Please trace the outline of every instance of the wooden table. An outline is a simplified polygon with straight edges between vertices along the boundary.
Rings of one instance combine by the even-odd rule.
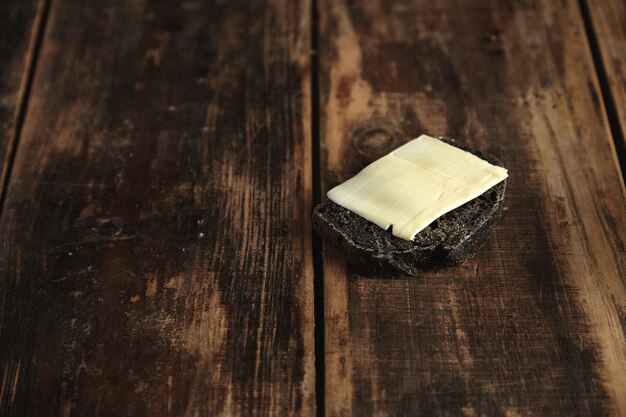
[[[0,230],[0,416],[470,416],[626,416],[626,202],[623,176],[626,158],[626,4],[621,0],[521,0],[517,1],[347,0],[184,1],[148,0],[109,1],[25,0],[0,4],[0,160],[2,184]],[[323,246],[311,231],[311,211],[328,189],[391,149],[421,133],[450,136],[500,157],[510,170],[506,213],[482,251],[462,266],[427,272],[418,278],[359,276],[332,247]]]

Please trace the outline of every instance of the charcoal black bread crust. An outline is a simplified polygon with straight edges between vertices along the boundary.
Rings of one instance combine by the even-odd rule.
[[[415,236],[411,242],[400,238],[329,200],[317,206],[313,214],[313,227],[326,243],[340,249],[349,263],[361,271],[376,275],[406,275],[417,276],[421,271],[441,266],[457,265],[470,258],[485,244],[493,227],[501,217],[506,186],[506,180],[491,188],[481,195],[456,209],[443,215]],[[497,166],[504,166],[497,158],[458,144],[450,139],[440,138],[448,143],[469,152]]]

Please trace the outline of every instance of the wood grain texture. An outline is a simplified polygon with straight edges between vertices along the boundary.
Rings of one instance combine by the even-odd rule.
[[[602,68],[606,74],[608,87],[610,91],[611,100],[617,114],[621,137],[615,139],[622,142],[618,149],[626,152],[626,49],[626,2],[619,0],[583,0],[585,4],[597,41],[598,50],[602,63]],[[626,153],[621,157],[626,158]],[[626,178],[626,172],[622,173]]]
[[[0,414],[4,416],[115,416],[312,415],[314,411],[313,305],[310,236],[311,187],[310,144],[309,5],[307,1],[217,2],[148,0],[80,2],[57,0],[53,1],[27,115],[0,225],[0,355],[2,372]]]
[[[485,248],[464,265],[425,273],[422,277],[383,279],[354,270],[332,248],[324,247],[326,416],[576,416],[626,415],[626,259],[624,241],[626,234],[626,201],[579,9],[576,1],[433,1],[417,0],[353,2],[322,0],[320,4],[320,83],[323,192],[351,176],[367,164],[420,133],[448,136],[499,157],[510,170],[505,214]]]
[[[0,2],[0,187],[4,187],[9,165],[10,154],[16,139],[16,128],[18,124],[31,64],[34,54],[37,37],[37,31],[40,30],[45,0],[26,0],[14,2]],[[0,188],[0,201],[1,201],[5,190]]]

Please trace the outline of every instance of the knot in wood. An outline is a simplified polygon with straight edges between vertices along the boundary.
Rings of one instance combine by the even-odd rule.
[[[504,54],[505,48],[502,32],[499,30],[494,30],[483,38],[483,51],[489,54],[494,55],[499,55]]]
[[[395,134],[385,128],[377,127],[361,132],[354,137],[353,143],[354,147],[359,154],[369,158],[381,156],[389,152],[393,149],[396,142],[396,138]]]

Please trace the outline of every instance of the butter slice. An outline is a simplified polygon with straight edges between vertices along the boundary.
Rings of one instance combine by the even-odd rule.
[[[507,169],[492,164],[470,153],[427,135],[422,135],[369,165],[355,176],[330,190],[327,194],[329,199],[384,229],[393,226],[392,234],[405,240],[412,240],[414,236],[442,215],[479,196],[490,188],[508,177]]]

